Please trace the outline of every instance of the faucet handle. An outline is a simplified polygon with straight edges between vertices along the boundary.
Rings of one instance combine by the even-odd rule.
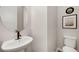
[[[17,35],[17,39],[20,39],[21,35],[20,36],[20,31],[16,30]]]
[[[15,32],[19,32],[21,31],[15,30]]]
[[[19,34],[19,36],[21,36],[20,31],[16,30],[15,32]]]

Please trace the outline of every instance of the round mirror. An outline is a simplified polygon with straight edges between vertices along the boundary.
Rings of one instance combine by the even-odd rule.
[[[72,7],[70,7],[66,9],[66,13],[69,14],[73,13],[74,12],[74,8]]]

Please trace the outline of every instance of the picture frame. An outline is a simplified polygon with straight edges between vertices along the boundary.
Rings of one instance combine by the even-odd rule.
[[[65,29],[77,29],[77,14],[74,14],[70,15],[62,16],[62,28]]]

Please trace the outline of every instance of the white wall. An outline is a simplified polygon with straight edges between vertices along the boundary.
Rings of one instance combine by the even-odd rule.
[[[31,23],[32,35],[34,39],[32,43],[32,51],[42,52],[47,51],[47,7],[43,6],[45,7],[41,6],[43,7],[38,6],[40,7],[33,6],[35,7],[31,7]]]
[[[62,6],[58,7],[58,21],[57,19],[58,25],[57,30],[58,38],[57,36],[58,41],[57,39],[58,43],[58,45],[57,43],[58,47],[62,47],[63,45],[64,34],[65,35],[76,36],[77,38],[77,48],[79,52],[79,7],[75,6],[74,7],[75,9],[73,14],[77,14],[77,29],[62,29],[62,16],[67,15],[65,12],[65,11],[68,6],[63,6],[61,7]]]
[[[24,29],[21,33],[22,35],[26,35],[31,36],[31,18],[30,11],[30,7],[28,6],[26,7],[24,7]]]
[[[34,39],[32,43],[32,50],[35,51],[39,52],[50,51],[54,52],[56,49],[56,26],[57,28],[56,24],[57,26],[56,19],[57,21],[57,16],[56,11],[57,13],[56,7],[51,7],[43,6],[45,7],[41,6],[43,7],[31,7],[31,23],[32,35]]]
[[[48,44],[48,51],[52,52],[51,51],[53,52],[56,51],[56,46],[57,48],[56,43],[57,45],[56,41],[57,43],[56,37],[57,39],[57,7],[53,6],[48,6],[47,11],[47,38],[48,42],[47,40]]]

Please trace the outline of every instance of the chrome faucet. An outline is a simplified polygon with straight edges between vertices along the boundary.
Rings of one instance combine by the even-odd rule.
[[[20,31],[16,30],[17,35],[17,39],[15,40],[19,40],[21,36],[20,33]]]

